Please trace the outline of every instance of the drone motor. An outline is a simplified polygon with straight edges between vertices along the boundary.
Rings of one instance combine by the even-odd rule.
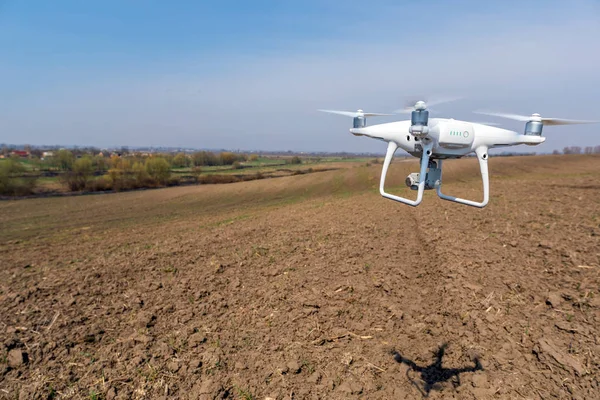
[[[366,118],[362,116],[358,116],[353,118],[353,128],[362,128],[366,127]]]
[[[525,126],[525,130],[524,134],[526,135],[541,136],[542,134],[543,127],[543,123],[539,114],[533,114],[531,120],[528,121]]]
[[[410,133],[417,137],[423,137],[429,133],[428,121],[429,117],[429,112],[426,107],[426,104],[422,101],[418,101],[415,105],[414,109],[411,113],[411,125],[409,129]]]

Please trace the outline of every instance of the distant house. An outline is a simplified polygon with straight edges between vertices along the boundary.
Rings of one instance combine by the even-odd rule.
[[[30,155],[31,154],[27,151],[15,150],[11,152],[11,155],[15,155],[22,158],[28,158]]]
[[[42,153],[42,157],[44,158],[49,157],[53,157],[54,155],[55,154],[51,151],[45,151]]]

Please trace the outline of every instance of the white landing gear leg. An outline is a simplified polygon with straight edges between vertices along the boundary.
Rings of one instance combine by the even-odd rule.
[[[388,147],[383,167],[380,183],[380,193],[383,197],[409,205],[416,206],[420,204],[422,200],[425,187],[425,183],[431,150],[434,144],[432,143],[423,144],[423,154],[421,160],[421,166],[418,187],[417,199],[413,201],[405,198],[386,193],[384,187],[386,177],[389,166],[398,147],[396,143],[390,141]]]
[[[441,192],[441,184],[442,180],[440,174],[440,182],[437,188],[437,193],[439,197],[445,200],[451,201],[471,206],[483,208],[488,204],[489,198],[489,187],[488,164],[488,159],[487,148],[483,147],[476,148],[477,157],[479,162],[483,185],[483,202],[476,202],[459,198],[453,196],[445,195]],[[442,171],[442,160],[439,160],[438,168]]]

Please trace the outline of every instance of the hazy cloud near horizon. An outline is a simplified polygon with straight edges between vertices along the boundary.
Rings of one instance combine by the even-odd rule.
[[[246,39],[240,35],[239,43],[162,55],[158,49],[153,59],[126,59],[109,53],[95,54],[93,48],[87,50],[102,62],[80,62],[86,55],[52,54],[52,65],[22,65],[27,50],[14,45],[0,62],[0,73],[8,79],[0,87],[5,94],[0,100],[0,142],[41,144],[185,146],[211,148],[316,151],[383,151],[383,143],[349,135],[350,119],[316,112],[318,108],[388,112],[403,106],[408,97],[435,95],[465,96],[463,100],[438,107],[439,115],[460,119],[501,122],[504,127],[521,131],[523,124],[474,115],[470,111],[483,108],[526,114],[536,112],[549,117],[600,119],[600,10],[596,1],[542,3],[550,6],[524,10],[495,5],[489,10],[466,7],[431,9],[424,11],[383,2],[382,7],[370,6],[367,14],[351,1],[344,19],[335,15],[319,15],[323,19],[313,23],[332,27],[324,35],[304,34],[302,30],[277,38]],[[545,128],[546,143],[535,150],[548,151],[570,145],[588,146],[600,144],[599,125]],[[295,24],[310,32],[311,19],[298,14]],[[12,13],[0,11],[0,20],[10,20]],[[369,123],[392,121],[403,117],[386,117]],[[362,16],[355,21],[348,19],[354,10]],[[282,24],[291,16],[282,14]]]

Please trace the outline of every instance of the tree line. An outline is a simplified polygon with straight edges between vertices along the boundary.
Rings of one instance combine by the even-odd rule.
[[[571,146],[569,147],[564,147],[563,150],[563,154],[600,154],[600,146],[587,146],[583,148],[579,146]],[[560,154],[560,152],[556,150],[555,150],[553,154]]]
[[[187,168],[197,183],[203,167],[212,166],[231,166],[235,168],[241,168],[240,162],[257,160],[259,156],[225,152],[217,153],[201,151],[189,155],[184,153],[172,154],[158,154],[144,155],[132,153],[126,153],[126,149],[121,149],[120,155],[116,153],[105,155],[92,149],[89,153],[62,149],[54,152],[50,157],[41,158],[43,153],[24,159],[17,156],[10,156],[0,162],[0,195],[19,196],[33,194],[40,176],[58,176],[58,181],[71,191],[84,191],[123,190],[178,185],[181,177],[172,175],[172,169]],[[10,154],[4,147],[2,152],[5,157]]]

